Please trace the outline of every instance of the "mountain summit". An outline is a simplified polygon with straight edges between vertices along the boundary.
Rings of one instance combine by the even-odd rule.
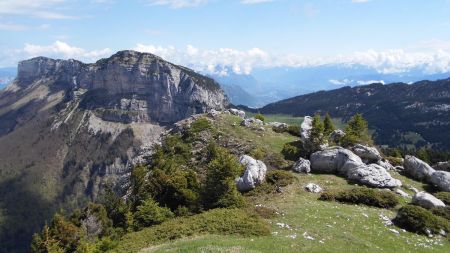
[[[132,51],[120,51],[109,58],[100,60],[92,64],[87,64],[74,60],[58,60],[41,57],[19,62],[17,77],[6,89],[0,92],[0,194],[0,215],[6,216],[7,223],[1,224],[0,235],[0,248],[12,252],[19,245],[27,246],[32,236],[56,210],[62,207],[70,210],[96,198],[101,189],[113,185],[118,192],[126,183],[131,167],[139,163],[152,152],[153,145],[157,143],[166,126],[197,113],[203,113],[213,109],[221,110],[228,106],[228,100],[216,82],[189,69],[172,64],[154,55]]]

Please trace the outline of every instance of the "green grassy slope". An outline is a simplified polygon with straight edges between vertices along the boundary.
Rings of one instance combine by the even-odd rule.
[[[186,238],[175,237],[162,240],[154,240],[155,233],[159,229],[154,227],[148,228],[140,232],[129,234],[119,243],[119,247],[113,252],[349,252],[450,252],[450,242],[444,238],[429,238],[404,231],[394,226],[385,226],[382,217],[394,218],[396,211],[359,205],[351,205],[334,202],[318,201],[319,195],[307,192],[302,187],[311,182],[319,184],[326,190],[339,190],[355,187],[344,179],[333,175],[319,174],[306,175],[302,174],[295,174],[297,181],[283,189],[283,193],[262,194],[252,194],[247,197],[251,209],[260,205],[277,210],[278,214],[264,220],[269,226],[271,235],[242,237],[237,233],[224,233],[213,230],[203,230],[199,233],[189,233]],[[274,133],[267,125],[264,131],[239,126],[240,118],[228,115],[223,115],[214,122],[216,130],[223,132],[224,138],[235,139],[253,146],[261,146],[268,150],[279,153],[283,144],[296,139],[291,135]],[[411,194],[407,186],[413,186],[419,189],[423,189],[423,185],[418,182],[408,179],[394,172],[393,176],[401,180],[404,184],[403,190]],[[194,221],[199,217],[194,215],[192,226],[199,226]],[[411,199],[403,199],[402,204],[408,203]],[[161,227],[168,225],[163,223]]]

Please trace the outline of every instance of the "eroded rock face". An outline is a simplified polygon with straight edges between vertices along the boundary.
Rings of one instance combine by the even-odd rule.
[[[366,146],[361,144],[357,144],[351,148],[352,151],[367,163],[370,162],[376,162],[380,161],[382,157],[381,156],[378,150],[374,147]]]
[[[428,181],[435,170],[433,168],[423,161],[413,156],[406,155],[404,162],[404,172],[413,178],[417,180],[421,180]]]
[[[17,82],[19,87],[26,87],[39,80],[45,79],[48,84],[54,84],[69,90],[86,89],[86,93],[82,99],[81,105],[90,109],[105,108],[109,110],[110,114],[115,110],[125,110],[132,111],[138,114],[143,113],[149,117],[141,117],[141,120],[162,123],[173,123],[196,113],[203,113],[212,109],[222,110],[228,105],[228,101],[217,83],[212,79],[200,75],[189,69],[172,64],[154,55],[146,53],[141,53],[134,51],[120,51],[109,58],[100,60],[92,65],[73,60],[57,60],[41,57],[19,62]]]
[[[324,150],[313,153],[310,158],[311,164],[311,172],[330,173],[336,173],[344,176],[348,179],[366,185],[382,188],[389,188],[401,186],[401,182],[391,177],[391,175],[382,167],[376,164],[370,164],[368,165],[364,164],[360,157],[349,150],[339,147],[335,147],[331,148],[328,148]]]
[[[450,172],[442,171],[437,171],[431,174],[430,182],[436,186],[442,191],[450,192]]]
[[[292,169],[294,172],[303,173],[309,173],[311,170],[310,166],[311,164],[309,160],[303,158],[299,158],[299,160],[293,165]]]
[[[432,195],[428,193],[422,191],[415,194],[412,200],[412,203],[420,206],[427,209],[430,209],[434,207],[445,207],[445,205],[443,202]]]
[[[236,179],[236,184],[238,191],[245,192],[253,189],[257,186],[264,182],[267,170],[266,165],[261,161],[255,159],[247,155],[242,155],[239,160],[240,164],[246,167],[244,174],[239,178]]]

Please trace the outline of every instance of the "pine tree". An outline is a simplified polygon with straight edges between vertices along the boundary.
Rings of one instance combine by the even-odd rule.
[[[323,123],[319,114],[316,114],[313,118],[311,131],[310,134],[310,138],[312,145],[313,151],[315,150],[319,150],[321,145],[325,144],[326,142],[325,138],[324,137],[324,123]]]
[[[343,144],[346,145],[352,145],[356,143],[369,144],[373,144],[373,141],[370,134],[368,129],[368,125],[367,121],[363,118],[362,114],[355,114],[349,121],[345,129],[345,136],[343,139]]]
[[[324,122],[324,135],[328,138],[335,129],[334,125],[329,114],[328,113],[325,115]]]

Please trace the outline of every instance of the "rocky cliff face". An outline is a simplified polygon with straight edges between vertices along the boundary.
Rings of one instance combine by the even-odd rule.
[[[212,109],[221,110],[228,106],[227,98],[214,80],[200,75],[189,69],[169,63],[156,56],[132,51],[123,51],[93,64],[86,64],[73,60],[57,60],[41,57],[31,59],[20,63],[16,80],[0,93],[0,197],[0,215],[6,216],[6,222],[0,225],[0,252],[24,251],[19,245],[28,245],[31,235],[59,208],[71,209],[82,206],[91,199],[95,199],[107,185],[119,192],[127,186],[130,169],[135,165],[143,162],[152,151],[153,145],[159,142],[160,135],[173,123],[194,114],[206,112]]]

